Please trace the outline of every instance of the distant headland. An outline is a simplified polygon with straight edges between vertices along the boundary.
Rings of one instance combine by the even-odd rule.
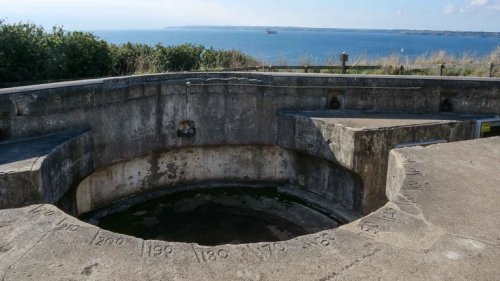
[[[370,32],[379,33],[381,32],[396,33],[408,35],[422,35],[445,36],[460,36],[483,37],[489,37],[500,38],[500,32],[465,31],[453,31],[421,30],[397,29],[360,29],[338,28],[324,28],[302,27],[296,27],[290,26],[286,27],[280,26],[231,26],[193,25],[191,26],[174,26],[166,27],[166,29],[223,29],[246,30],[260,30],[267,31],[265,30],[282,31],[304,31],[345,32]]]

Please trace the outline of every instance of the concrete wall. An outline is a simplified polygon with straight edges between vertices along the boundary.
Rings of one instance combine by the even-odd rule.
[[[195,184],[216,185],[221,182],[248,183],[263,182],[271,184],[299,185],[314,193],[319,194],[336,202],[348,209],[357,209],[358,199],[361,192],[361,182],[355,174],[345,169],[324,160],[306,155],[293,153],[275,146],[209,146],[205,147],[184,148],[161,153],[156,153],[113,164],[97,171],[81,182],[76,193],[77,208],[79,214],[100,208],[119,200],[145,192],[172,187],[178,185]]]
[[[340,108],[392,112],[438,112],[443,99],[447,99],[456,113],[500,113],[500,79],[403,78],[393,77],[269,74],[215,73],[198,74],[169,74],[70,82],[0,90],[0,135],[4,138],[39,135],[76,128],[90,128],[94,134],[94,139],[97,167],[103,167],[112,163],[143,155],[158,149],[205,145],[230,144],[275,144],[277,139],[277,111],[282,110],[317,110],[326,109],[335,104],[335,100],[340,101]],[[184,120],[195,121],[196,136],[192,138],[177,138],[179,123]]]
[[[20,137],[29,137],[77,129],[90,129],[93,136],[94,167],[99,171],[110,165],[182,148],[201,147],[224,145],[251,146],[275,146],[281,137],[278,128],[278,112],[286,110],[314,110],[336,109],[381,112],[436,113],[441,110],[463,113],[500,114],[500,79],[494,79],[373,76],[239,73],[187,73],[183,74],[166,74],[78,81],[7,89],[0,89],[0,141]],[[333,198],[330,185],[323,185],[317,192]],[[348,196],[344,206],[356,206],[356,196]],[[303,186],[312,186],[313,177],[303,176]],[[321,176],[330,176],[327,170],[315,171]]]

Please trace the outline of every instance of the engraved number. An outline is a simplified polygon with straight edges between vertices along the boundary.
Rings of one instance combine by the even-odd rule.
[[[148,248],[148,255],[151,257],[156,257],[163,256],[168,257],[173,251],[172,247],[168,245],[155,245],[157,246],[150,245]]]
[[[197,251],[193,245],[193,251],[199,263],[200,262],[212,262],[229,258],[229,251],[224,249],[203,250],[201,250]]]
[[[126,241],[122,238],[106,237],[99,236],[101,237],[97,237],[94,244],[98,246],[111,245],[116,245],[120,246],[124,244],[125,242]]]

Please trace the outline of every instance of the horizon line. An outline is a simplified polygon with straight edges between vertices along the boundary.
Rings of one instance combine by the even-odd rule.
[[[457,32],[480,33],[487,33],[500,34],[500,31],[485,31],[463,30],[457,30],[435,29],[422,29],[400,28],[374,28],[352,27],[320,27],[304,26],[282,25],[213,25],[209,24],[207,25],[202,25],[195,24],[191,25],[177,25],[167,26],[160,29],[183,28],[256,28],[263,29],[267,28],[284,29],[301,29],[324,30],[372,30],[376,31],[380,30],[395,31],[421,31],[444,32]]]
[[[319,27],[297,26],[259,25],[175,25],[171,26],[150,28],[134,28],[118,29],[114,28],[92,29],[85,29],[89,31],[110,30],[153,30],[176,29],[184,28],[188,29],[207,28],[230,28],[234,29],[238,28],[251,29],[287,29],[318,30],[322,30],[326,31],[331,30],[339,30],[362,31],[400,31],[423,32],[439,32],[462,33],[474,33],[493,34],[500,35],[500,31],[485,31],[463,30],[451,30],[429,29],[422,29],[400,28],[368,28],[346,27]]]

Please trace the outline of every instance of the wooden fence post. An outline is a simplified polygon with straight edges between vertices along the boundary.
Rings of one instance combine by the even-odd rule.
[[[344,52],[343,52],[340,57],[341,63],[341,72],[342,74],[346,74],[347,70],[346,67],[346,63],[348,60],[348,54],[347,54]]]
[[[443,76],[445,65],[443,64],[439,64],[439,76]]]

